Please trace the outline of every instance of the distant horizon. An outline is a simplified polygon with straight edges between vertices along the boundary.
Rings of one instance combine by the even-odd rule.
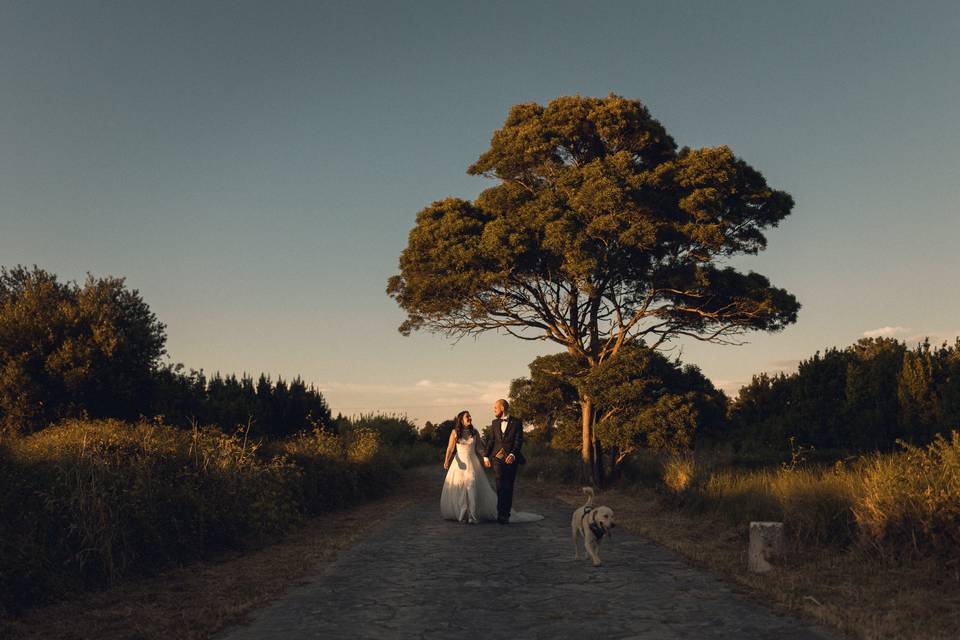
[[[341,415],[347,418],[356,418],[362,415],[381,414],[408,418],[422,428],[427,421],[435,424],[451,419],[462,410],[468,410],[467,403],[477,407],[478,400],[442,405],[428,403],[419,405],[408,404],[389,406],[382,405],[370,406],[337,406],[330,398],[341,392],[352,392],[351,385],[340,385],[326,386],[322,383],[312,382],[297,374],[290,375],[265,372],[243,372],[203,371],[208,378],[218,374],[224,376],[235,375],[239,378],[246,376],[256,379],[263,373],[274,382],[281,378],[287,382],[300,377],[307,386],[312,386],[322,393],[329,405],[334,416]],[[824,351],[835,348],[841,350],[854,344],[862,338],[888,338],[898,340],[912,350],[928,339],[933,348],[946,344],[951,345],[960,338],[960,332],[952,336],[940,336],[936,339],[929,335],[914,335],[906,338],[898,337],[893,329],[908,333],[910,329],[883,327],[876,330],[868,331],[850,343],[825,346],[801,358],[794,360],[771,363],[777,366],[758,372],[754,375],[766,374],[771,375],[796,373],[800,362],[807,360]],[[492,403],[501,398],[509,399],[509,380],[505,384],[506,391],[498,395],[495,391],[505,385],[499,381],[478,381],[478,386],[489,385],[481,394],[481,400],[487,398],[492,417]],[[741,384],[738,380],[735,387],[724,388],[711,379],[716,388],[724,392],[730,400],[735,400],[743,386],[750,383],[749,379]],[[425,391],[432,390],[437,386],[434,382],[425,379],[416,382],[414,386]],[[432,417],[422,417],[411,413],[410,409],[417,409],[421,413],[431,409],[437,410]],[[448,389],[473,390],[465,385],[447,383],[440,386]],[[484,415],[481,411],[479,424],[485,424]],[[364,392],[369,392],[369,386],[360,386]],[[438,413],[442,409],[446,409],[450,415]],[[187,363],[181,363],[189,370]],[[393,393],[397,390],[387,389]],[[731,350],[737,346],[729,346]]]

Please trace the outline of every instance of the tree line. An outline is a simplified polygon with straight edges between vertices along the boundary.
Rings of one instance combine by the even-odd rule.
[[[792,437],[800,445],[853,453],[894,448],[898,439],[916,445],[930,444],[938,433],[946,434],[960,426],[960,337],[954,343],[932,346],[928,340],[912,348],[897,340],[888,338],[865,338],[843,349],[832,348],[800,362],[797,371],[791,374],[755,375],[750,383],[741,389],[729,412],[729,439],[744,448],[782,450]]]
[[[0,268],[0,432],[31,433],[64,419],[81,416],[127,420],[162,416],[166,424],[185,426],[195,423],[215,424],[226,430],[248,425],[252,435],[282,438],[317,423],[331,424],[331,411],[321,392],[298,377],[289,382],[262,374],[255,380],[249,375],[206,376],[203,371],[187,370],[180,364],[164,364],[166,330],[136,289],[127,288],[124,278],[88,276],[82,284],[61,281],[57,276],[37,266]]]
[[[899,439],[920,446],[960,425],[960,341],[933,347],[928,340],[913,347],[890,338],[865,338],[843,349],[830,348],[802,361],[794,374],[757,374],[732,402],[695,368],[636,341],[623,345],[616,357],[596,366],[569,352],[539,357],[530,364],[530,375],[513,381],[510,392],[513,412],[539,428],[534,437],[563,449],[580,450],[583,440],[583,397],[590,397],[591,440],[613,466],[639,449],[682,451],[707,440],[729,443],[739,450],[780,454],[795,445],[845,453],[892,449]],[[0,431],[30,433],[67,418],[82,416],[128,420],[159,417],[171,425],[215,424],[228,431],[244,425],[254,437],[282,438],[319,423],[333,430],[350,427],[342,417],[334,418],[321,392],[298,377],[290,381],[266,376],[206,374],[177,364],[164,364],[166,331],[137,291],[129,289],[122,278],[88,276],[84,283],[64,282],[42,268],[0,268]],[[420,438],[444,444],[453,421],[425,426]],[[381,432],[378,420],[402,425],[396,437],[410,440],[413,429],[409,421],[365,416]]]
[[[912,348],[897,339],[867,337],[843,349],[832,348],[801,361],[795,373],[756,374],[732,401],[696,368],[644,346],[633,344],[599,370],[590,370],[567,353],[539,357],[529,364],[530,376],[513,380],[510,393],[513,412],[535,427],[531,436],[557,449],[578,450],[582,439],[580,419],[584,390],[594,398],[596,438],[605,461],[614,467],[637,450],[680,452],[699,446],[726,445],[754,460],[780,459],[799,449],[816,450],[825,457],[893,450],[901,442],[921,447],[960,426],[960,336],[951,344],[932,346],[928,339]],[[446,422],[434,429],[440,437]]]

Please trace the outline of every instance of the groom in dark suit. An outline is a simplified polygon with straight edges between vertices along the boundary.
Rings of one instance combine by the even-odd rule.
[[[526,463],[521,451],[523,440],[523,426],[520,420],[509,415],[509,404],[505,399],[499,399],[494,403],[493,410],[496,417],[491,424],[491,435],[485,451],[484,464],[487,468],[493,467],[495,476],[498,501],[497,508],[497,519],[500,524],[508,524],[512,505],[514,486],[518,465]]]

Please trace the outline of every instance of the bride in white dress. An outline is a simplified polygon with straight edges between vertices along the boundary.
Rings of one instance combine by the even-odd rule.
[[[463,522],[475,523],[483,521],[495,521],[497,517],[497,496],[484,471],[482,461],[482,444],[480,436],[473,427],[470,412],[462,411],[457,415],[454,428],[451,432],[447,450],[444,459],[444,467],[447,471],[441,494],[440,506],[443,518]],[[539,514],[511,511],[510,522],[532,522],[544,518]]]

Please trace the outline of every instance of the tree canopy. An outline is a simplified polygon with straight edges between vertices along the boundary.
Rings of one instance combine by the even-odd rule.
[[[94,416],[136,417],[146,387],[164,352],[165,330],[136,290],[127,289],[123,278],[87,278],[82,286],[59,281],[56,276],[36,267],[0,268],[0,420],[6,429],[33,429],[83,410]]]
[[[679,335],[722,342],[750,329],[776,331],[795,321],[799,305],[794,297],[757,273],[741,273],[720,263],[734,254],[753,254],[767,246],[763,230],[778,225],[794,205],[789,194],[769,188],[761,174],[724,147],[678,150],[673,140],[640,102],[612,95],[606,98],[560,97],[545,106],[524,103],[513,107],[502,129],[495,132],[490,147],[467,172],[498,181],[472,202],[456,198],[440,199],[421,211],[400,259],[400,273],[390,279],[387,291],[409,315],[400,330],[405,333],[422,328],[457,336],[499,329],[523,338],[551,340],[596,364],[611,356],[631,337],[642,336],[654,347]]]
[[[556,432],[547,436],[557,448],[579,448],[580,398],[591,397],[596,409],[595,430],[606,445],[615,451],[614,463],[640,448],[676,451],[690,448],[697,433],[702,430],[716,430],[723,424],[726,399],[696,367],[671,360],[658,352],[640,345],[630,344],[618,356],[601,367],[590,369],[566,352],[539,357],[529,365],[530,376],[512,381],[510,394],[513,412],[524,419],[548,428],[555,425]]]
[[[788,375],[757,375],[741,389],[730,410],[730,438],[741,450],[782,451],[792,438],[802,446],[811,446],[821,450],[848,453],[892,449],[898,439],[917,445],[928,444],[939,434],[946,434],[960,423],[960,339],[933,348],[927,340],[910,349],[902,342],[889,338],[865,338],[843,349],[832,348],[801,361],[797,371]]]

